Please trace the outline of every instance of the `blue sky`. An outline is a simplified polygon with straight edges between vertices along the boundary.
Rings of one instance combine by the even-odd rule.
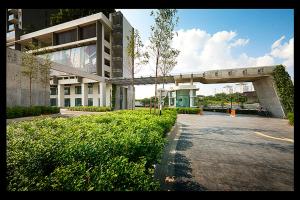
[[[175,44],[185,44],[185,37],[194,37],[195,44],[194,49],[189,51],[188,47],[181,47],[181,45],[177,45],[182,55],[178,57],[180,66],[174,67],[174,72],[191,71],[200,71],[214,69],[222,69],[224,62],[232,66],[245,64],[246,65],[266,65],[282,63],[288,65],[287,70],[292,77],[294,76],[293,55],[294,21],[294,13],[293,9],[178,9],[179,22],[175,30],[180,32],[181,37],[177,38]],[[153,18],[150,14],[151,10],[145,9],[121,9],[121,11],[134,28],[138,29],[141,35],[143,42],[147,44],[147,41],[150,35],[150,27],[154,22]],[[200,91],[206,94],[212,94],[216,87],[221,89],[224,84],[212,85],[207,85],[199,84]],[[136,92],[136,98],[142,98],[153,94],[152,90],[146,90],[151,92],[146,93],[145,88],[152,88],[152,86],[138,86]],[[219,56],[216,51],[215,63],[210,60],[208,49],[212,51],[220,48],[228,51],[226,56],[221,53]],[[212,44],[213,38],[220,38],[223,42],[219,44]],[[193,54],[198,55],[199,59],[196,57],[188,57]],[[205,68],[209,65],[215,68]],[[150,73],[146,69],[145,74]]]

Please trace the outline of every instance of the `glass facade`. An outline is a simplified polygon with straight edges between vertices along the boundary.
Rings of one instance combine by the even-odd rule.
[[[75,94],[81,94],[81,86],[75,86]]]
[[[57,99],[55,98],[50,98],[50,106],[57,106]]]
[[[80,98],[75,98],[75,106],[82,106],[82,99]]]
[[[93,94],[93,86],[94,85],[90,84],[88,86],[88,94]]]
[[[96,45],[87,45],[89,46],[85,46],[63,50],[55,52],[48,53],[52,61],[69,66],[70,67],[79,68],[84,71],[91,73],[96,73]],[[44,54],[43,55],[39,55],[40,57],[44,57],[48,54]]]
[[[64,102],[65,107],[70,107],[70,98],[66,98],[65,97]]]
[[[70,87],[64,87],[64,95],[70,95]]]
[[[93,98],[88,98],[88,106],[93,106]]]

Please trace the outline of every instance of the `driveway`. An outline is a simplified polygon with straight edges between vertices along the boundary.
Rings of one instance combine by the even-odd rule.
[[[282,190],[289,191],[294,190],[294,128],[288,124],[288,120],[247,115],[238,115],[234,117],[221,113],[204,112],[204,115],[178,115],[177,122],[177,131],[175,131],[169,136],[169,142],[165,150],[162,162],[156,169],[156,175],[160,175],[162,190],[203,191],[209,190],[218,191],[244,191],[242,190],[259,191]]]

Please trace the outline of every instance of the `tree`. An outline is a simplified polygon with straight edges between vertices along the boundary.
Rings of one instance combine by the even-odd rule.
[[[140,71],[142,66],[148,63],[149,57],[148,53],[142,51],[143,46],[144,46],[141,40],[138,30],[133,30],[130,32],[130,36],[127,36],[128,43],[127,50],[128,55],[130,59],[128,61],[128,68],[131,73],[132,83],[131,81],[132,87],[132,91],[134,88],[134,75]],[[132,92],[132,111],[134,107],[134,92]]]
[[[52,66],[52,63],[50,59],[49,54],[47,54],[42,58],[44,58],[44,62],[40,64],[39,70],[40,68],[40,80],[43,85],[44,89],[44,105],[47,105],[46,95],[47,85],[51,84],[50,83],[50,70]]]
[[[22,56],[21,73],[26,77],[28,78],[29,82],[29,104],[31,107],[32,103],[32,82],[37,79],[38,71],[39,66],[37,58],[34,54],[30,52],[25,52],[28,51],[33,51],[39,48],[36,47],[36,46],[31,43],[28,43],[24,50],[26,51],[22,54]]]
[[[154,16],[155,20],[155,24],[151,27],[150,46],[149,47],[154,56],[156,61],[155,68],[155,96],[154,109],[154,113],[156,113],[157,95],[157,79],[159,64],[162,55],[166,55],[165,51],[170,47],[171,40],[173,39],[174,32],[173,32],[175,27],[178,22],[178,17],[176,17],[177,10],[175,9],[159,9],[154,12],[154,11],[151,12],[151,16]]]

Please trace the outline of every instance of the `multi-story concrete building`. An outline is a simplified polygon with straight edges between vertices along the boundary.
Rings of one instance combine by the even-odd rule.
[[[103,13],[99,13],[67,22],[23,35],[13,41],[7,41],[7,46],[15,45],[19,46],[21,50],[29,43],[33,43],[41,47],[36,53],[41,57],[48,55],[52,61],[90,73],[103,77],[103,81],[97,81],[52,70],[50,81],[50,105],[63,107],[84,105],[95,106],[112,106],[116,109],[124,109],[132,107],[131,103],[132,93],[135,89],[130,86],[122,86],[105,83],[106,79],[117,77],[124,78],[129,78],[130,76],[127,48],[127,38],[134,29],[120,12],[110,14],[108,19]]]
[[[13,49],[20,50],[21,50],[21,46],[17,43],[14,41],[19,40],[21,35],[38,30],[45,28],[50,26],[50,18],[51,14],[57,12],[58,9],[7,9],[7,13],[6,14],[7,18],[6,25],[7,39],[8,47]]]

